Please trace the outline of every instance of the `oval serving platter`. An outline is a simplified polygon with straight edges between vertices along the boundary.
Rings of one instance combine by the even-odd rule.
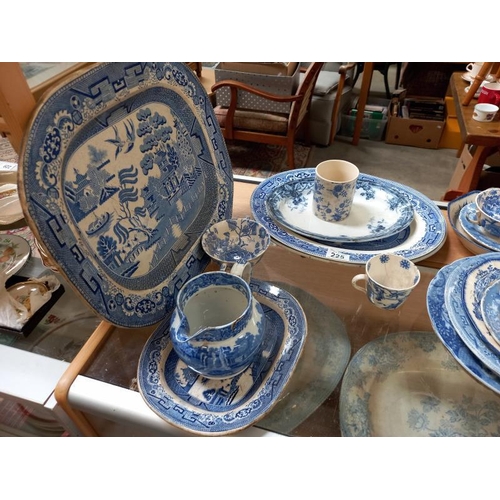
[[[193,71],[183,63],[121,63],[100,63],[65,81],[44,98],[33,115],[22,148],[19,164],[20,175],[19,190],[26,217],[39,243],[59,266],[62,273],[99,316],[113,324],[126,327],[140,327],[156,323],[172,311],[177,290],[189,279],[203,271],[210,260],[201,248],[201,234],[213,223],[231,217],[233,190],[232,170],[225,143],[206,92]]]

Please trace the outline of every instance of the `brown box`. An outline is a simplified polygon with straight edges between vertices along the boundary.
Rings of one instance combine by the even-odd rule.
[[[438,149],[440,142],[446,123],[446,119],[438,120],[415,118],[407,118],[400,116],[395,116],[390,109],[385,142],[389,144],[405,145],[430,149]],[[436,102],[445,102],[441,99],[436,99]],[[428,101],[429,97],[422,100]]]
[[[300,72],[299,63],[257,63],[235,62],[219,62],[214,69],[216,82],[229,79],[238,81],[267,92],[280,95],[292,95],[298,87],[300,79]],[[280,113],[288,113],[292,103],[274,102],[247,92],[239,92],[238,103],[238,108],[242,109]],[[216,102],[218,106],[228,107],[230,103],[230,89],[226,87],[216,91]]]

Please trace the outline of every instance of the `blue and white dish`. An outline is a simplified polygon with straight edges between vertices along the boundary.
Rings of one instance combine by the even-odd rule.
[[[339,417],[342,436],[385,437],[465,437],[500,436],[500,397],[467,375],[443,346],[433,332],[400,332],[382,336],[363,346],[353,357],[346,370],[341,387],[339,410]]]
[[[313,208],[313,199],[315,180],[300,180],[284,183],[275,189],[267,201],[269,211],[281,225],[297,233],[314,239],[332,243],[342,243],[365,242],[385,238],[400,232],[410,225],[414,217],[413,208],[408,198],[403,196],[400,190],[378,178],[368,178],[363,176],[357,179],[353,201],[349,215],[344,219],[338,222],[328,222],[315,216]]]
[[[459,217],[460,223],[467,234],[470,238],[491,251],[500,251],[500,238],[495,236],[477,223],[477,207],[475,203],[470,203],[461,209]]]
[[[487,231],[497,237],[500,237],[500,188],[491,187],[477,194],[476,198],[477,214],[477,223]]]
[[[314,167],[283,172],[266,179],[258,185],[252,194],[250,202],[254,218],[264,226],[275,241],[301,254],[323,260],[327,260],[350,264],[364,264],[374,255],[378,254],[381,250],[370,248],[370,242],[366,242],[366,249],[353,249],[334,244],[326,245],[298,234],[281,225],[274,217],[268,206],[267,200],[278,189],[283,185],[300,180],[305,181],[314,179],[315,171]],[[425,196],[411,188],[392,181],[384,181],[392,188],[398,190],[410,203],[414,211],[414,218],[410,225],[410,235],[402,244],[396,245],[391,249],[383,248],[415,262],[422,260],[436,253],[443,245],[446,239],[446,222],[437,205]],[[374,181],[376,177],[365,174],[360,174],[359,179],[370,179]]]
[[[500,259],[496,252],[459,260],[460,264],[452,273],[445,288],[445,304],[451,322],[457,333],[474,355],[496,374],[500,374],[500,348],[487,329],[482,320],[480,309],[480,302],[484,289],[495,280],[500,279]]]
[[[20,271],[27,262],[31,254],[31,248],[28,241],[20,236],[7,234],[0,234],[0,272],[6,276],[10,276]]]
[[[201,236],[207,227],[220,220],[230,218],[232,212],[233,180],[230,159],[209,98],[194,72],[184,63],[165,63],[122,62],[97,64],[56,88],[43,99],[30,122],[19,161],[20,193],[30,227],[65,276],[99,316],[113,324],[132,328],[150,325],[158,322],[171,312],[177,291],[182,284],[205,269],[210,260],[201,247]]]
[[[444,345],[463,368],[474,378],[498,394],[500,394],[500,377],[494,372],[489,369],[469,348],[458,334],[451,322],[445,303],[445,288],[449,278],[453,271],[460,267],[466,261],[475,257],[469,257],[448,265],[440,269],[430,283],[427,292],[427,310],[434,330]]]
[[[158,415],[171,424],[189,432],[202,435],[223,435],[239,431],[253,424],[272,409],[293,373],[303,349],[307,333],[306,317],[298,301],[289,293],[263,281],[252,280],[251,289],[262,306],[266,319],[266,330],[262,352],[243,373],[235,377],[221,380],[207,379],[190,370],[176,355],[170,339],[168,322],[163,322],[148,340],[140,356],[138,368],[138,388],[147,405]]]
[[[481,312],[485,325],[498,344],[500,345],[500,279],[492,283],[484,292],[481,302]]]
[[[259,261],[269,246],[271,239],[267,230],[260,223],[248,218],[240,218],[224,220],[216,223],[211,226],[204,232],[201,240],[203,249],[213,259],[220,264],[225,264],[244,263],[248,262],[255,264]]]
[[[448,219],[452,228],[466,249],[477,255],[490,252],[491,250],[478,243],[469,236],[460,223],[460,213],[463,207],[474,202],[476,196],[479,191],[472,191],[453,200],[448,203],[447,210]]]

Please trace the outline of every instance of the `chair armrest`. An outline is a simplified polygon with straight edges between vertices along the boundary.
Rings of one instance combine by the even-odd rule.
[[[350,70],[355,68],[357,64],[356,62],[352,62],[340,66],[338,72],[341,74],[346,74],[346,72]]]
[[[238,90],[246,91],[248,92],[267,99],[278,102],[293,102],[302,99],[302,95],[286,95],[288,96],[274,94],[260,90],[243,83],[233,80],[223,80],[219,82],[212,86],[212,91],[215,91],[223,87],[228,86],[232,92],[237,93]]]

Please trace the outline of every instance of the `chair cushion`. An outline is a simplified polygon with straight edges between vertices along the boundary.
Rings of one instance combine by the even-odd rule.
[[[333,90],[337,88],[340,77],[340,75],[338,72],[326,71],[320,71],[314,90],[313,94],[317,96],[323,96],[328,94]],[[304,77],[303,72],[300,76],[300,82],[301,84]]]
[[[288,114],[274,114],[263,112],[244,110],[236,110],[233,124],[235,129],[248,130],[282,135],[286,135],[288,126]],[[219,125],[223,128],[225,127],[226,117],[228,109],[217,105],[214,109]]]

